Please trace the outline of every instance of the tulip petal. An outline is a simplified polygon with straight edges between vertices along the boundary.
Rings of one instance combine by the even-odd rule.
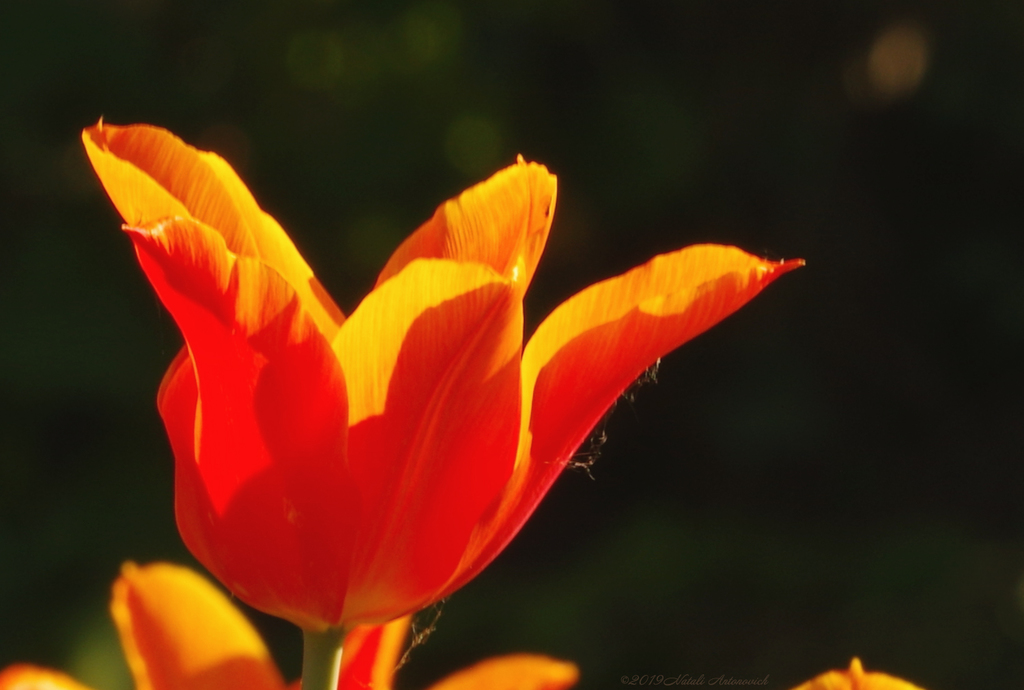
[[[526,292],[545,244],[553,217],[556,196],[557,180],[542,164],[528,163],[520,156],[516,163],[441,205],[433,216],[399,246],[379,276],[377,286],[394,275],[416,258],[447,258],[462,262],[478,262],[491,266],[497,273],[517,283],[518,295]]]
[[[541,655],[518,654],[488,659],[448,676],[429,688],[429,690],[561,690],[572,686],[578,681],[579,673],[577,667],[572,663],[555,660]]]
[[[196,556],[238,596],[261,609],[314,629],[336,620],[344,600],[349,545],[358,508],[344,462],[347,415],[344,379],[336,358],[289,284],[268,266],[253,258],[234,256],[218,233],[193,220],[177,219],[130,231],[141,265],[185,337],[189,355],[179,355],[166,375],[158,400],[176,459],[176,512],[183,539]]]
[[[187,345],[179,351],[164,376],[157,395],[157,406],[165,425],[175,461],[175,513],[179,531],[186,544],[201,563],[216,563],[217,556],[205,533],[207,522],[198,518],[210,510],[208,491],[198,489],[204,484],[196,463],[197,451],[196,417],[199,396],[195,370]]]
[[[198,399],[198,390],[195,378],[195,371],[187,345],[182,347],[166,371],[159,388],[157,396],[157,406],[165,425],[175,456],[190,457],[191,462],[195,463],[195,416]]]
[[[364,522],[353,564],[353,588],[346,606],[347,620],[385,620],[425,606],[454,570],[475,522],[507,481],[513,467],[519,433],[520,407],[519,358],[522,334],[522,308],[513,286],[485,265],[420,258],[370,294],[344,324],[334,344],[350,394],[349,466],[360,491]]]
[[[906,681],[883,673],[873,672],[865,672],[859,659],[855,657],[851,662],[849,669],[845,671],[830,671],[820,675],[792,690],[922,690],[921,688]]]
[[[588,287],[562,304],[542,323],[526,347],[523,356],[523,432],[515,472],[500,500],[490,507],[460,565],[458,577],[445,587],[445,593],[455,590],[492,560],[519,530],[574,453],[608,409],[635,378],[659,358],[735,311],[780,275],[803,264],[802,260],[770,263],[733,247],[698,245],[660,256],[624,274]]]
[[[223,688],[245,688],[249,690],[283,690],[284,683],[268,651],[257,633],[238,609],[208,581],[187,568],[168,564],[156,564],[140,567],[128,562],[114,586],[111,610],[138,690],[174,690],[178,688],[193,690],[219,690]]]
[[[732,247],[700,245],[656,257],[650,262],[623,275],[592,286],[563,303],[540,325],[523,354],[524,395],[533,402],[529,426],[532,436],[531,456],[542,462],[565,462],[620,394],[656,360],[730,315],[783,273],[804,264],[800,260],[780,263],[765,261]]]
[[[8,667],[0,672],[0,690],[91,690],[86,686],[81,684],[65,674],[55,671],[26,664],[17,664]]]
[[[410,624],[411,616],[405,616],[384,625],[372,626],[358,626],[346,636],[339,679],[338,690],[391,690],[395,670]]]
[[[344,318],[280,225],[270,216],[261,210],[247,188],[228,163],[214,153],[197,150],[166,130],[148,125],[120,127],[101,122],[83,131],[82,137],[88,157],[112,201],[128,225],[143,226],[165,218],[189,217],[208,225],[222,235],[230,251],[237,255],[258,258],[281,274],[296,291],[305,307],[326,337],[333,337]]]

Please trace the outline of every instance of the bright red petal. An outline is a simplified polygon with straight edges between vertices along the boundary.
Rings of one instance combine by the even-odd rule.
[[[427,605],[456,567],[471,532],[483,511],[506,483],[513,467],[519,432],[520,406],[519,357],[522,333],[521,305],[512,286],[484,265],[425,259],[416,261],[370,294],[345,323],[334,346],[344,371],[350,399],[350,469],[361,493],[363,522],[353,566],[352,589],[345,613],[348,620],[386,620]]]
[[[193,220],[177,220],[130,232],[145,273],[184,334],[190,356],[176,359],[162,386],[159,402],[176,456],[176,508],[181,535],[198,558],[237,595],[255,607],[313,629],[337,623],[344,603],[349,551],[358,505],[344,462],[347,411],[344,379],[334,354],[289,284],[271,268],[255,259],[233,255],[219,234]]]

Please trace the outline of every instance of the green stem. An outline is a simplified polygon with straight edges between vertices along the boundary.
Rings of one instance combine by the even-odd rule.
[[[301,686],[302,690],[336,690],[338,683],[344,636],[344,630],[340,628],[329,628],[321,632],[303,631],[304,639],[302,682]]]

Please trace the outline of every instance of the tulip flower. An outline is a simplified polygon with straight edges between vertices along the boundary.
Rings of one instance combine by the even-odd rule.
[[[263,642],[243,614],[211,583],[188,568],[162,563],[139,567],[129,562],[114,585],[111,609],[137,690],[300,690],[300,680],[287,687]],[[459,690],[466,688],[502,690],[561,690],[575,684],[579,674],[574,665],[538,655],[519,654],[487,660],[455,674],[432,686],[429,690]],[[396,663],[408,633],[409,616],[386,625],[356,627],[346,638],[346,655],[336,690],[391,690]],[[0,690],[91,690],[63,673],[20,663],[0,672]]]
[[[310,633],[339,636],[354,625],[386,622],[442,599],[481,571],[516,534],[578,447],[625,388],[658,358],[739,308],[778,276],[804,263],[765,261],[728,246],[700,245],[672,252],[580,292],[554,310],[523,347],[522,301],[544,247],[553,217],[557,180],[543,165],[519,161],[446,203],[393,253],[374,287],[347,319],[329,297],[280,225],[260,208],[232,168],[216,154],[196,150],[165,130],[145,125],[117,127],[102,122],[82,132],[88,157],[118,212],[148,280],[183,332],[185,346],[172,363],[159,389],[158,404],[175,457],[175,510],[180,533],[193,554],[234,594],[257,609],[291,620]]]
[[[837,670],[826,672],[795,688],[792,690],[923,690],[917,686],[905,681],[883,673],[875,672],[865,672],[859,659],[855,657],[852,660],[848,670],[841,671]]]

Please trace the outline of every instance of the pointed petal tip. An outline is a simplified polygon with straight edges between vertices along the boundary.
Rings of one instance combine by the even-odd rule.
[[[762,265],[757,268],[760,279],[766,283],[774,281],[777,278],[787,273],[806,265],[806,261],[800,257],[795,259],[772,261],[765,261]]]
[[[795,259],[783,260],[776,262],[772,262],[770,269],[772,273],[780,275],[804,266],[806,265],[806,261],[800,257]]]
[[[543,172],[542,173],[550,177],[552,181],[557,180],[557,176],[551,172],[545,164],[537,161],[526,159],[521,153],[516,155],[516,160],[514,164],[504,169],[509,170],[520,168],[528,169],[533,168]],[[503,171],[498,171],[499,173]]]
[[[520,166],[540,168],[552,175],[545,164],[534,160],[529,160],[521,153],[516,156],[515,166],[509,166],[511,167]]]
[[[90,141],[95,145],[105,150],[107,149],[107,143],[106,139],[105,124],[102,115],[95,124],[84,128],[81,134],[83,143]]]

